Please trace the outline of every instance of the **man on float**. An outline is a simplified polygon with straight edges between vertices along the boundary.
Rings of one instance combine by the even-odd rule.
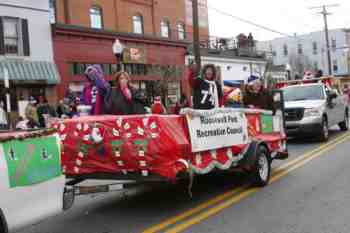
[[[245,89],[245,91],[243,95],[243,103],[246,108],[252,108],[259,109],[270,110],[275,113],[275,108],[274,104],[273,97],[270,91],[264,88],[262,81],[259,77],[253,75],[248,78],[248,84]]]

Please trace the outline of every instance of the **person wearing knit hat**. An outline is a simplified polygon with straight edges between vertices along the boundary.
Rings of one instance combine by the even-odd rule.
[[[99,115],[103,113],[103,103],[104,98],[107,94],[110,89],[110,87],[109,83],[105,80],[104,75],[104,74],[100,65],[91,65],[93,66],[88,66],[84,74],[87,80],[88,81],[84,87],[80,100],[80,103],[86,105],[91,106],[91,115]]]
[[[243,103],[246,108],[252,108],[268,110],[275,112],[275,110],[273,98],[271,93],[263,87],[263,84],[259,77],[251,75],[248,79],[248,84],[245,89],[245,93],[243,95]]]

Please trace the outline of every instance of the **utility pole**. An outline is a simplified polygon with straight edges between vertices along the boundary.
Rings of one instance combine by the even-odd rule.
[[[198,0],[192,0],[192,4],[193,20],[193,49],[195,60],[195,62],[200,69],[201,66],[201,61],[200,48],[199,33],[199,29],[198,4]]]
[[[334,4],[330,5],[326,5],[314,7],[309,8],[312,9],[322,9],[322,11],[318,13],[323,15],[325,31],[326,49],[327,54],[328,68],[328,74],[331,75],[332,75],[332,66],[331,55],[329,38],[328,23],[328,15],[331,15],[331,13],[327,11],[327,8],[333,7],[337,7],[340,5],[338,4]]]

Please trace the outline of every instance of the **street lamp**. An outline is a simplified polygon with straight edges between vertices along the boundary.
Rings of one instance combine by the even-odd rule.
[[[117,61],[117,64],[121,64],[121,70],[124,71],[123,63],[123,59],[124,45],[120,42],[119,38],[118,40],[117,38],[113,44],[112,49],[113,53],[116,57]]]

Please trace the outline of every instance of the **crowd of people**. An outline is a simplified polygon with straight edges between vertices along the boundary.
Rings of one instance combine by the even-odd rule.
[[[218,78],[216,67],[210,64],[204,66],[200,71],[197,65],[194,64],[190,66],[188,78],[190,84],[193,91],[193,108],[196,109],[207,110],[219,107],[242,108],[251,108],[275,111],[273,97],[270,91],[265,88],[262,81],[259,77],[253,75],[249,76],[247,85],[243,85],[239,88],[231,88],[226,94]]]
[[[111,83],[106,81],[103,71],[99,65],[90,65],[85,72],[86,82],[80,97],[67,91],[65,98],[59,102],[56,108],[50,105],[43,95],[38,98],[30,97],[29,102],[25,110],[25,119],[20,119],[16,127],[17,129],[38,128],[42,128],[47,127],[47,118],[73,118],[77,116],[90,115],[126,115],[151,113],[156,114],[179,114],[181,109],[190,107],[195,109],[208,110],[221,107],[236,108],[259,108],[274,111],[273,98],[269,91],[264,88],[262,81],[258,77],[252,76],[248,78],[248,84],[225,92],[220,81],[216,67],[210,64],[200,68],[197,65],[193,64],[189,66],[186,78],[192,90],[191,96],[182,94],[180,99],[171,110],[165,108],[159,96],[155,97],[151,106],[147,106],[147,102],[145,93],[136,89],[132,86],[129,74],[123,71],[115,74],[114,79],[115,85],[111,85]]]
[[[148,104],[146,93],[133,87],[129,74],[123,71],[115,74],[113,78],[115,85],[106,81],[102,68],[98,65],[91,65],[85,70],[86,83],[80,96],[76,96],[73,92],[67,91],[64,99],[60,100],[57,106],[51,106],[43,95],[36,98],[30,96],[25,111],[25,118],[19,118],[16,125],[16,129],[42,128],[48,127],[48,119],[53,118],[73,118],[78,116],[91,115],[122,115],[145,114],[149,113],[156,114],[179,114],[183,108],[191,108],[201,110],[208,110],[221,107],[232,108],[248,108],[269,110],[274,113],[276,111],[273,96],[270,91],[264,87],[263,82],[259,77],[253,75],[249,77],[247,83],[235,88],[223,87],[216,67],[212,64],[206,65],[201,68],[194,64],[188,67],[185,78],[190,88],[190,93],[183,93],[178,101],[172,109],[166,109],[162,102],[161,96],[157,96],[153,98],[153,104]],[[7,116],[3,106],[4,104],[0,101],[0,130],[5,130],[9,128]],[[350,87],[345,84],[343,92],[347,99],[349,105],[350,103]]]

